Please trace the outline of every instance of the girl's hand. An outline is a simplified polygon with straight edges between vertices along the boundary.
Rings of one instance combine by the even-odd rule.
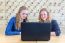
[[[56,36],[55,32],[51,32],[51,36]]]

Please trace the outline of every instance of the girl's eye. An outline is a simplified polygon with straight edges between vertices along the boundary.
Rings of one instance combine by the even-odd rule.
[[[25,13],[22,14],[25,15]]]
[[[45,13],[44,15],[46,15]]]
[[[29,15],[24,13],[23,13],[23,15]]]
[[[27,13],[26,15],[28,15]]]

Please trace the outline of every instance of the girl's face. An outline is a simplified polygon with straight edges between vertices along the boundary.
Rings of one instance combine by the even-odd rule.
[[[41,18],[42,20],[46,20],[48,16],[46,11],[41,11],[40,15],[41,13]]]
[[[28,15],[28,10],[22,10],[20,13],[21,20],[22,19],[26,19]]]

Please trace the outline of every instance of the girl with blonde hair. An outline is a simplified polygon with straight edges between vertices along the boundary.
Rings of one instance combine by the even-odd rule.
[[[56,20],[52,20],[49,13],[46,8],[42,8],[39,13],[39,22],[47,23],[51,23],[51,35],[55,36],[59,36],[61,32],[60,29],[60,28]]]
[[[21,22],[27,22],[28,10],[25,6],[21,6],[23,7],[20,7],[18,13],[17,11],[16,17],[12,17],[8,23],[8,24],[5,31],[5,35],[19,35],[20,34],[21,26]]]

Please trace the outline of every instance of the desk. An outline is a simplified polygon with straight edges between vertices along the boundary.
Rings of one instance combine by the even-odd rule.
[[[58,37],[54,36],[51,36],[50,41],[21,41],[21,36],[19,35],[10,36],[0,35],[0,43],[65,43],[65,35],[62,35]]]

